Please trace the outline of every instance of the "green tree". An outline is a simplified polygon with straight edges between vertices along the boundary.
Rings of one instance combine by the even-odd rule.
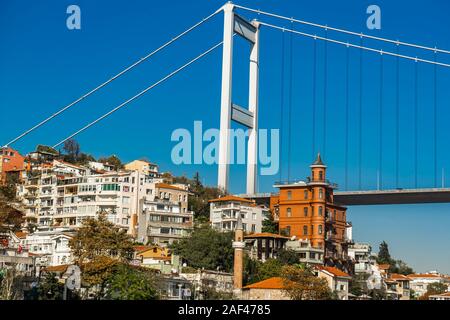
[[[174,254],[180,255],[189,266],[196,268],[203,268],[211,270],[214,270],[218,268],[223,271],[231,272],[233,268],[233,263],[234,251],[232,247],[232,242],[234,234],[230,232],[220,232],[215,230],[208,226],[203,226],[199,227],[195,227],[191,233],[186,237],[179,240],[171,245]]]
[[[72,163],[76,163],[80,152],[80,146],[78,142],[74,139],[69,139],[64,142],[63,150],[66,152],[66,157],[65,155],[64,160],[69,162]]]
[[[289,297],[293,300],[328,300],[333,298],[333,293],[329,288],[326,280],[315,275],[311,267],[303,265],[295,265],[293,266],[284,266],[281,273],[283,278],[284,290]]]
[[[130,266],[125,264],[119,264],[114,268],[114,272],[112,274],[106,281],[106,291],[105,298],[113,300],[153,300],[158,299],[158,295],[156,279],[154,274],[151,270],[147,270]]]
[[[292,265],[297,264],[300,262],[299,259],[299,254],[292,250],[288,249],[289,250],[282,250],[278,252],[278,254],[277,258],[282,264],[287,265]]]
[[[278,223],[274,221],[273,216],[271,212],[268,212],[266,215],[266,219],[263,220],[262,225],[262,232],[265,232],[277,234],[279,233],[279,225]]]
[[[127,234],[125,230],[121,230],[112,223],[107,220],[104,213],[98,215],[98,219],[92,218],[86,219],[75,235],[69,242],[76,263],[82,270],[82,276],[83,282],[90,286],[97,286],[99,295],[102,296],[104,291],[106,281],[114,271],[116,266],[120,263],[127,263],[132,259],[133,253],[133,243],[131,237]]]
[[[56,277],[54,273],[47,273],[44,279],[39,282],[37,290],[37,300],[63,300],[64,284],[60,283]]]
[[[116,155],[112,155],[108,157],[103,157],[98,159],[99,162],[104,163],[108,163],[108,164],[113,166],[114,170],[117,171],[121,169],[123,169],[123,164],[119,157],[116,156]]]
[[[7,196],[4,195],[0,189],[0,234],[4,234],[10,231],[14,232],[15,231],[19,231],[24,220],[24,216],[23,212],[13,207]]]
[[[428,300],[430,295],[437,295],[442,294],[446,292],[448,288],[446,284],[439,282],[432,282],[434,283],[430,283],[427,287],[427,290],[425,294],[419,298],[421,299],[419,300]]]
[[[377,259],[377,262],[380,264],[390,264],[392,263],[392,259],[390,255],[388,244],[384,241],[380,244],[379,249],[379,251]]]

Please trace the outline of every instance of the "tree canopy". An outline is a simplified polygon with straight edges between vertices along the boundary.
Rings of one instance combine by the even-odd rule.
[[[219,269],[226,272],[231,272],[233,267],[233,262],[234,252],[232,246],[232,242],[234,234],[230,232],[221,233],[208,226],[202,226],[200,227],[195,227],[188,237],[183,238],[171,245],[174,254],[180,255],[184,261],[186,261],[188,265],[197,269],[202,268],[213,270]]]
[[[384,241],[380,244],[379,248],[379,252],[376,261],[380,264],[388,264],[390,265],[389,272],[392,273],[397,273],[401,274],[406,275],[413,273],[414,273],[414,270],[410,267],[403,261],[401,260],[397,260],[391,257],[388,244]]]

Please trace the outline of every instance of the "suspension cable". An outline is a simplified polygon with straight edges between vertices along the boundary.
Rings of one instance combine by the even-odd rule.
[[[395,140],[396,148],[396,158],[395,162],[396,180],[396,188],[399,188],[399,134],[399,124],[400,118],[399,120],[400,98],[400,71],[399,58],[397,55],[396,60],[396,119],[395,117],[396,125],[396,142]],[[396,49],[396,53],[399,54],[399,47],[397,44]]]
[[[313,160],[316,154],[316,147],[315,143],[316,137],[315,138],[316,124],[316,89],[317,83],[316,85],[317,79],[317,41],[314,41],[313,63],[313,98],[312,127],[312,158]]]
[[[176,36],[161,46],[140,59],[136,61],[118,73],[108,80],[102,83],[93,89],[89,91],[80,97],[53,114],[32,127],[21,134],[7,143],[5,146],[11,145],[48,122],[59,115],[80,102],[94,93],[107,85],[123,75],[162,50],[192,31],[213,17],[221,11],[220,9],[211,14],[192,26]]]
[[[437,166],[437,67],[438,66],[434,65],[434,111],[433,113],[434,117],[433,122],[434,120],[434,180],[434,184],[436,188],[438,187]],[[434,55],[434,61],[438,60],[437,59],[437,52],[435,52]]]
[[[285,58],[284,54],[285,42],[285,34],[283,31],[282,36],[281,57],[281,79],[280,106],[280,142],[281,140],[280,147],[280,163],[282,163],[283,155],[283,126],[284,104],[284,89],[285,73],[284,75],[285,69]],[[281,165],[279,170],[280,182],[282,182],[282,168],[283,166]]]
[[[418,186],[418,104],[419,106],[418,99],[418,92],[419,88],[418,83],[418,64],[416,61],[415,66],[415,86],[414,93],[415,91],[414,102],[414,170],[415,176],[414,174],[415,180],[414,179],[415,188],[419,187]]]
[[[358,162],[358,184],[359,190],[361,190],[362,184],[362,117],[363,95],[363,51],[364,50],[360,49],[359,60],[359,114],[359,144],[358,151],[359,149]],[[362,47],[363,43],[363,39],[361,36],[360,41],[360,47]]]
[[[382,179],[383,157],[383,102],[384,70],[383,55],[381,52],[380,57],[380,91],[379,96],[380,94],[379,105],[379,190],[382,190]]]
[[[290,37],[290,47],[289,60],[290,58],[289,65],[289,88],[288,119],[288,173],[288,182],[290,181],[291,165],[291,138],[292,132],[291,134],[292,120],[292,94],[293,72],[293,35],[291,32]]]
[[[326,150],[326,140],[327,126],[326,128],[327,123],[326,119],[327,111],[327,92],[328,64],[328,43],[326,40],[324,43],[324,79],[323,102],[324,106],[323,111],[323,149],[322,151],[325,156]],[[328,32],[327,28],[326,30],[325,28],[325,38],[327,38]]]
[[[450,64],[424,59],[419,58],[411,56],[404,55],[382,50],[380,50],[369,47],[352,44],[352,43],[335,40],[331,38],[326,38],[315,35],[293,30],[286,29],[282,27],[270,24],[263,22],[259,22],[260,24],[268,27],[293,33],[299,35],[307,37],[325,41],[349,47],[362,49],[364,50],[391,56],[397,56],[401,58],[413,61],[417,61],[429,64],[436,65],[444,67],[449,67],[450,69]]]
[[[62,144],[66,141],[72,138],[97,123],[131,102],[137,99],[143,95],[150,90],[169,79],[198,60],[202,58],[217,48],[224,42],[222,41],[212,47],[180,67],[159,80],[140,92],[103,115],[72,134],[66,138],[62,140],[52,147],[55,148]]]
[[[349,53],[349,49],[347,46],[346,55],[346,65],[345,96],[345,190],[348,190],[348,159],[349,139],[349,57],[350,57]]]
[[[237,5],[234,7],[244,10],[256,13],[259,15],[264,15],[289,21],[311,26],[329,30],[346,34],[360,37],[389,43],[404,46],[425,50],[447,54],[450,54],[450,50],[447,50],[429,47],[412,43],[403,42],[396,40],[388,39],[355,32],[343,29],[335,28],[324,25],[296,19],[263,11]]]

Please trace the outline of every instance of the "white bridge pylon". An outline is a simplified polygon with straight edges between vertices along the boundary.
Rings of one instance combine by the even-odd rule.
[[[256,194],[256,181],[258,154],[258,142],[257,138],[258,122],[258,98],[259,76],[259,23],[256,21],[249,22],[237,15],[234,11],[234,5],[230,2],[223,6],[224,18],[223,51],[220,126],[219,153],[218,180],[218,188],[228,192],[229,182],[230,146],[231,146],[230,137],[231,120],[244,125],[249,129],[249,136],[247,146],[247,181],[246,190],[247,194]],[[244,108],[233,103],[232,94],[233,37],[235,33],[239,35],[251,43],[249,74],[249,98],[248,109]]]

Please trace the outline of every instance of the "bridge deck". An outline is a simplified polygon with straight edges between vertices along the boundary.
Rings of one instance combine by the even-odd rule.
[[[335,202],[346,206],[367,205],[379,205],[402,204],[440,203],[450,203],[450,188],[430,188],[426,189],[406,189],[384,190],[356,191],[336,191],[334,194]],[[259,203],[265,203],[269,205],[270,193],[259,193],[261,194],[248,195],[246,194],[238,195],[244,198],[249,198],[254,199]]]

